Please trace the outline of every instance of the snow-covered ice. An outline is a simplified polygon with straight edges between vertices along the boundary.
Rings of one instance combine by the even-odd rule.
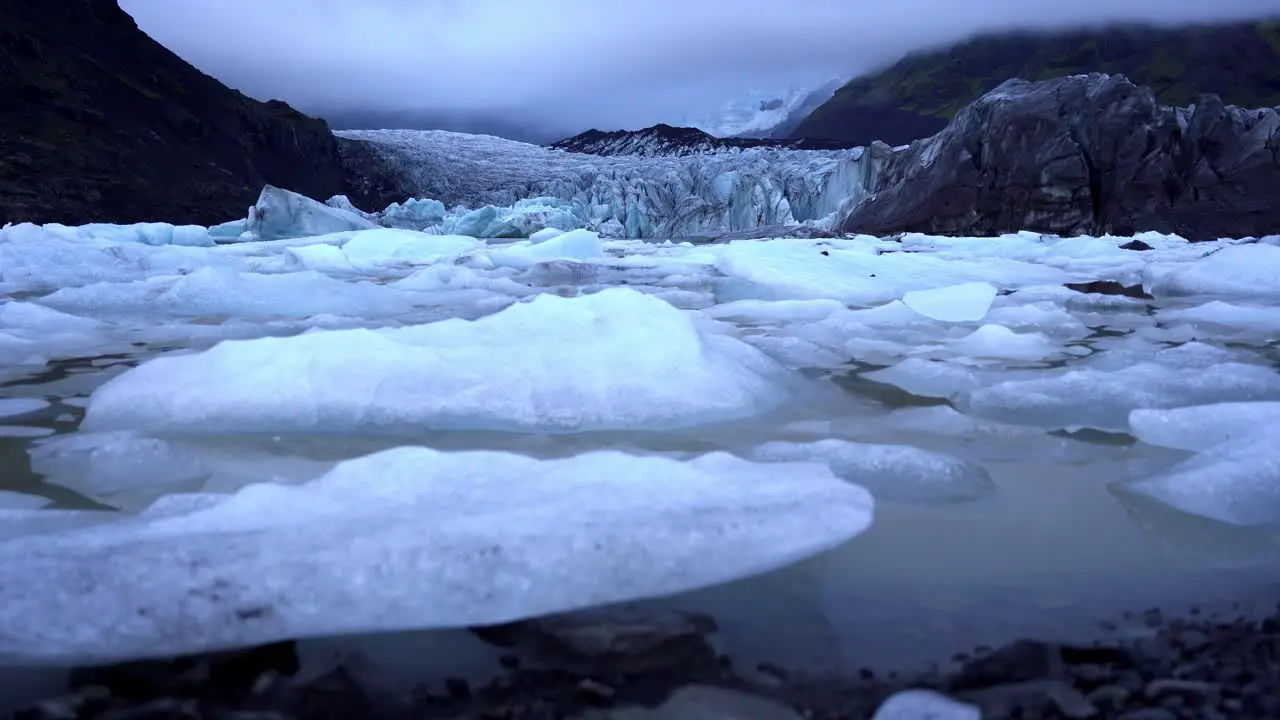
[[[599,451],[553,461],[493,452],[444,453],[421,448],[400,448],[343,463],[322,477],[299,486],[255,485],[229,496],[172,496],[135,517],[65,532],[0,541],[0,657],[63,662],[175,654],[281,639],[347,632],[485,625],[692,589],[774,569],[836,546],[859,534],[871,520],[872,499],[864,490],[836,478],[820,464],[755,464],[720,453],[683,461]]]
[[[574,299],[544,295],[475,321],[452,320],[398,329],[315,331],[292,337],[225,342],[203,353],[154,359],[108,382],[94,395],[83,424],[89,429],[174,430],[233,432],[450,430],[571,431],[674,428],[735,419],[763,412],[783,402],[787,393],[784,368],[736,338],[702,329],[685,314],[660,300],[624,287]]]

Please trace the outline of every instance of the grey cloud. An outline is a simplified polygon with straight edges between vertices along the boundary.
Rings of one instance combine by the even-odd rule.
[[[205,71],[255,97],[280,97],[308,110],[344,108],[501,114],[569,127],[639,127],[716,106],[748,87],[770,88],[837,75],[851,75],[893,61],[909,50],[955,40],[978,31],[1014,27],[1037,28],[1128,20],[1175,23],[1280,14],[1279,0],[887,0],[361,0],[120,0],[146,32]]]

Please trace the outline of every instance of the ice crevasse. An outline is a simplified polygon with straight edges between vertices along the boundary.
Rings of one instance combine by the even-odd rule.
[[[564,230],[588,228],[607,236],[635,238],[683,238],[776,225],[809,224],[832,227],[842,213],[869,194],[880,168],[893,150],[884,145],[835,151],[758,148],[676,157],[598,156],[572,153],[498,138],[438,131],[380,130],[338,132],[345,139],[362,142],[379,178],[391,178],[407,197],[430,200],[398,203],[370,217],[386,225],[486,237],[526,237],[544,226]]]

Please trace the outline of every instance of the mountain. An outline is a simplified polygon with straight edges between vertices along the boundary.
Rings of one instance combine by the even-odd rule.
[[[786,138],[798,123],[829,98],[843,84],[843,80],[831,80],[816,86],[795,86],[782,91],[749,91],[713,111],[689,116],[679,125],[696,128],[716,137]]]
[[[964,108],[941,133],[892,154],[841,226],[842,231],[882,235],[903,232],[966,236],[986,236],[1025,230],[1058,235],[1128,235],[1146,231],[1177,234],[1192,240],[1257,237],[1280,233],[1280,204],[1275,201],[1280,182],[1280,108],[1248,109],[1225,105],[1217,95],[1199,96],[1191,109],[1159,105],[1152,90],[1136,85],[1121,75],[1090,74],[1033,82],[1013,78]]]
[[[627,155],[644,157],[696,155],[759,147],[770,147],[800,150],[829,150],[848,149],[855,146],[851,143],[830,140],[749,138],[745,137],[716,137],[700,129],[659,124],[645,129],[633,131],[602,131],[593,129],[551,144],[551,148],[571,152],[607,156]]]
[[[114,0],[0,0],[0,183],[0,224],[19,221],[77,223],[101,221],[126,223],[161,218],[174,223],[212,224],[244,215],[265,183],[281,185],[321,199],[343,191],[343,178],[337,144],[326,123],[301,114],[283,102],[257,102],[203,74],[142,32]]]
[[[878,139],[895,146],[928,137],[943,129],[961,108],[1011,77],[1035,80],[1092,72],[1122,73],[1139,85],[1151,87],[1160,103],[1185,107],[1201,93],[1217,93],[1226,103],[1249,107],[1280,106],[1280,21],[1259,22],[1173,28],[1130,25],[1047,34],[1019,33],[980,36],[949,48],[911,55],[882,71],[851,80],[791,131],[790,137],[823,137],[865,144]]]

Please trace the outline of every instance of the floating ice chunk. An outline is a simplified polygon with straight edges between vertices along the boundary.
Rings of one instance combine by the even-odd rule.
[[[1235,525],[1248,526],[1280,523],[1280,455],[1275,451],[1280,445],[1280,424],[1271,424],[1217,445],[1155,476],[1121,485],[1117,489],[1147,497],[1188,513]]]
[[[296,486],[254,485],[222,500],[200,495],[191,503],[167,501],[137,517],[81,530],[0,542],[0,660],[75,662],[181,654],[295,638],[365,632],[487,625],[702,588],[777,569],[844,543],[869,526],[874,502],[865,490],[835,478],[820,464],[756,464],[720,453],[683,461],[602,451],[554,461],[496,452],[443,453],[424,448],[399,448],[343,463],[321,478]]]
[[[1224,442],[1257,432],[1260,427],[1272,424],[1280,425],[1280,402],[1230,402],[1165,409],[1140,409],[1130,412],[1129,423],[1132,434],[1143,442],[1158,446],[1194,451],[1205,450]]]
[[[1280,298],[1280,274],[1275,271],[1280,265],[1280,247],[1262,244],[1228,246],[1192,263],[1165,264],[1161,263],[1148,265],[1143,282],[1153,296],[1160,297],[1178,297],[1210,295],[1249,298]]]
[[[580,229],[567,232],[550,239],[535,244],[528,242],[518,242],[491,250],[486,254],[496,265],[520,269],[527,269],[538,263],[553,260],[587,260],[605,257],[598,233]]]
[[[51,438],[28,449],[33,470],[44,476],[47,482],[68,487],[96,500],[115,505],[115,497],[122,494],[140,495],[152,501],[164,493],[192,489],[187,486],[208,476],[210,471],[196,457],[174,450],[167,442],[126,432],[74,433]]]
[[[903,303],[916,312],[931,319],[946,322],[972,322],[980,320],[986,315],[998,293],[998,288],[984,282],[972,282],[932,289],[907,292],[902,299]]]
[[[353,212],[329,206],[300,194],[265,184],[247,224],[247,231],[263,241],[292,238],[298,238],[352,230],[377,229],[378,225]]]
[[[455,319],[418,326],[379,330],[316,331],[294,337],[224,342],[203,353],[154,359],[106,383],[94,395],[83,425],[87,429],[176,430],[238,432],[387,430],[417,428],[560,431],[675,428],[746,417],[771,408],[787,397],[785,369],[737,338],[700,329],[689,314],[629,288],[614,288],[571,299],[544,295],[472,322]]]
[[[534,243],[540,243],[558,237],[566,232],[556,228],[547,227],[533,233],[529,236],[529,240]]]
[[[1142,363],[1111,372],[1092,370],[1071,371],[1045,379],[1007,381],[960,395],[955,402],[960,410],[988,419],[1055,429],[1088,428],[1112,432],[1128,432],[1130,411],[1143,408],[1172,408],[1216,402],[1280,400],[1280,374],[1265,367],[1235,363],[1224,363],[1202,368],[1173,368],[1153,363]]]
[[[949,349],[962,355],[974,358],[1031,361],[1042,360],[1060,354],[1063,350],[1062,345],[1038,333],[1016,333],[1000,325],[986,324],[964,337],[953,341],[948,344]]]
[[[896,693],[888,698],[875,712],[870,720],[982,720],[981,710],[976,706],[960,702],[936,692],[924,690],[907,690]]]
[[[41,496],[4,490],[0,490],[0,511],[14,511],[33,510],[47,506],[51,503],[50,499]]]
[[[11,418],[30,414],[50,407],[50,402],[37,398],[0,398],[0,418]]]
[[[975,389],[982,385],[972,371],[966,368],[942,361],[929,360],[918,358],[908,358],[893,366],[863,373],[862,377],[878,382],[896,386],[909,393],[921,397],[950,398],[959,393]]]
[[[753,449],[748,455],[749,459],[765,462],[813,461],[826,463],[838,477],[865,487],[879,500],[906,503],[944,503],[974,500],[994,494],[997,488],[987,471],[982,467],[948,455],[907,446],[866,444],[837,439],[826,439],[808,443],[770,442]]]

